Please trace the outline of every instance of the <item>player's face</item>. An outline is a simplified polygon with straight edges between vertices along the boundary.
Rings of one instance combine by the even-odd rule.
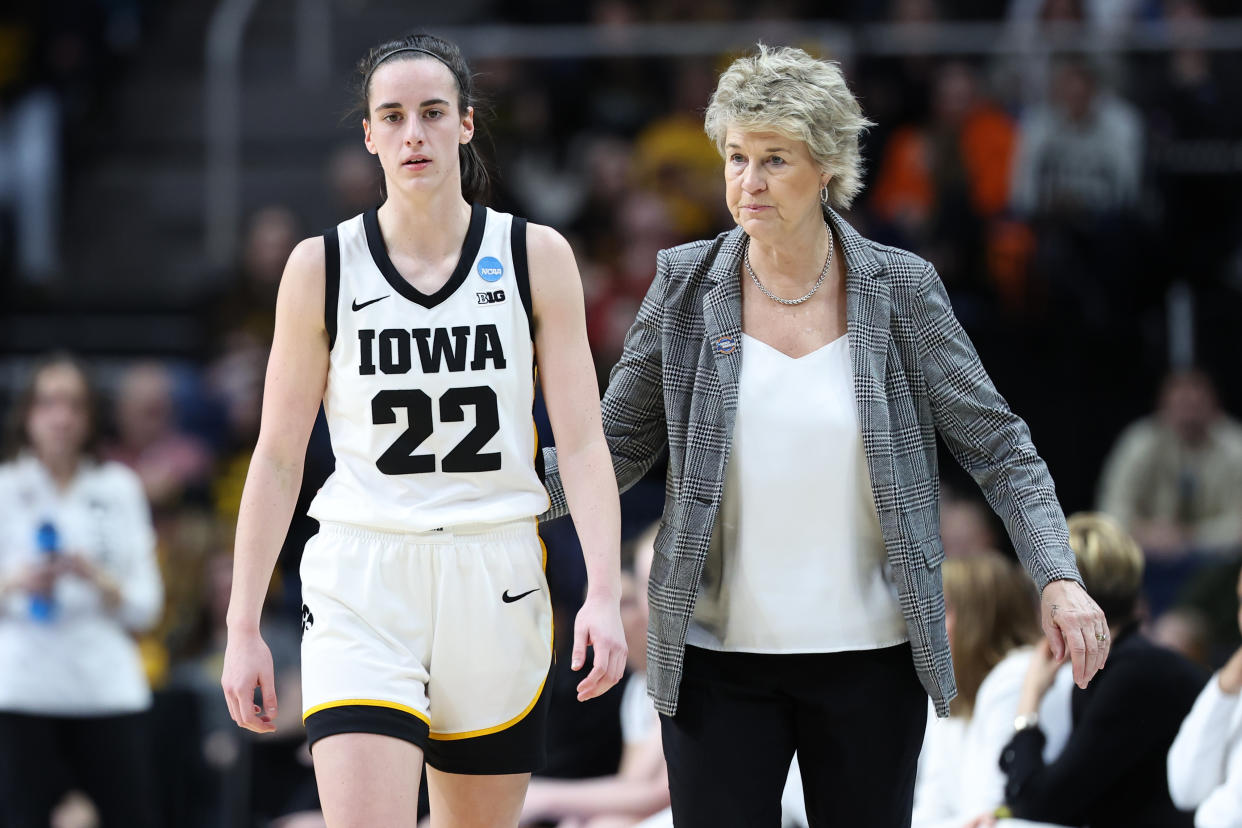
[[[450,70],[437,60],[429,57],[390,60],[379,67],[372,75],[368,101],[369,113],[363,123],[366,147],[379,156],[389,191],[432,191],[450,180],[457,189],[460,179],[459,145],[470,142],[473,134],[473,107],[462,113],[458,107],[458,88]]]
[[[84,379],[75,367],[69,364],[52,364],[43,369],[35,379],[34,394],[25,424],[27,436],[36,455],[46,460],[75,456],[82,450],[89,428],[89,408],[87,387]]]
[[[736,222],[752,237],[773,239],[793,228],[803,226],[811,217],[820,215],[819,191],[829,179],[812,157],[805,143],[771,131],[753,131],[732,127],[726,132],[724,169],[727,205]]]

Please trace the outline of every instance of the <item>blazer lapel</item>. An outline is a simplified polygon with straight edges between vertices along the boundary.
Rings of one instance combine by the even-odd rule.
[[[743,249],[744,233],[739,227],[727,234],[706,276],[707,281],[714,283],[704,295],[703,305],[706,345],[710,350],[719,376],[728,422],[728,432],[732,432],[732,420],[736,412],[738,385],[741,361],[741,293],[738,274]]]
[[[863,238],[832,210],[826,213],[840,241],[845,255],[848,335],[852,358],[853,380],[861,430],[877,509],[882,513],[891,508],[895,500],[895,485],[886,384],[890,335],[891,301],[889,285],[880,277],[883,268]]]

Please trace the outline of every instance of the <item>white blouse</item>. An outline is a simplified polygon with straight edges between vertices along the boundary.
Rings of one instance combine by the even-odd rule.
[[[146,497],[137,476],[121,464],[84,462],[67,490],[60,490],[41,464],[30,456],[0,466],[0,581],[7,581],[43,555],[35,542],[39,526],[48,521],[56,527],[62,551],[87,558],[113,578],[122,593],[119,605],[110,609],[95,585],[75,575],[60,576],[53,590],[54,611],[48,620],[40,620],[32,612],[30,594],[11,590],[0,601],[0,711],[42,715],[104,715],[136,712],[150,706],[150,693],[133,634],[156,623],[164,595],[155,555],[155,538]]]
[[[712,649],[764,653],[834,652],[888,647],[909,640],[895,587],[890,581],[885,550],[861,437],[848,338],[844,336],[797,360],[743,333],[737,411],[720,512],[687,643]]]
[[[1182,810],[1195,810],[1195,828],[1242,828],[1242,693],[1227,694],[1220,687],[1218,675],[1214,675],[1208,682],[1184,721],[1168,755],[1168,783],[1172,801]]]

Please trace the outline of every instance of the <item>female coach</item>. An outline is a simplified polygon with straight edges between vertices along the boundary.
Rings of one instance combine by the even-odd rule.
[[[590,590],[576,621],[573,667],[582,667],[587,645],[594,645],[594,668],[578,687],[580,700],[601,694],[621,677],[626,653],[619,615],[619,506],[601,427],[578,273],[569,245],[555,231],[483,207],[487,176],[471,143],[475,128],[471,75],[456,46],[438,38],[418,34],[377,47],[360,64],[364,140],[383,167],[387,196],[384,204],[296,247],[282,278],[259,437],[244,490],[238,524],[223,687],[234,721],[255,732],[271,731],[275,708],[271,656],[257,629],[264,595],[295,502],[308,434],[322,400],[338,465],[310,508],[322,527],[303,552],[303,708],[324,815],[330,827],[414,825],[421,764],[426,758],[433,826],[516,826],[530,771],[542,763],[545,682],[551,655],[551,612],[535,518],[549,503],[538,473],[532,415],[535,352],[587,565]],[[265,709],[252,705],[256,685]]]
[[[667,446],[669,455],[667,497],[650,579],[649,688],[661,715],[676,826],[776,826],[787,768],[797,750],[812,825],[908,826],[928,695],[943,716],[955,692],[941,583],[935,433],[943,437],[1004,520],[1019,556],[1042,593],[1042,623],[1058,658],[1071,654],[1077,682],[1085,686],[1108,655],[1107,623],[1081,585],[1053,484],[1023,421],[1010,411],[983,369],[930,263],[860,237],[838,214],[860,190],[859,133],[868,125],[837,66],[795,49],[761,47],[757,55],[737,60],[722,76],[706,113],[706,129],[724,156],[725,196],[738,227],[713,238],[660,252],[654,280],[629,334],[602,404],[605,434],[622,489],[636,481]],[[554,517],[565,509],[552,451],[546,455]]]

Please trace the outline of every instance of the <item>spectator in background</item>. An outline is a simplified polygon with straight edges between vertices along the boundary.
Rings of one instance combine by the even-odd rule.
[[[1039,635],[1038,601],[1030,581],[1017,565],[993,551],[965,559],[948,559],[943,566],[947,626],[958,691],[948,719],[929,718],[916,784],[913,825],[920,828],[960,828],[968,817],[995,810],[1004,800],[1004,777],[997,764],[1011,733],[1022,681]],[[1048,742],[1043,756],[1049,760],[1058,754],[1070,731],[1069,699],[1073,680],[1068,668],[1058,672],[1056,691],[1045,696],[1039,710]]]
[[[651,566],[656,527],[652,527],[636,540],[631,572],[622,575],[621,611],[628,649],[629,674],[621,691],[621,727],[624,746],[620,764],[615,775],[591,779],[557,780],[535,776],[529,786],[522,812],[521,825],[551,821],[561,828],[627,828],[668,805],[669,797],[666,767],[662,751],[658,715],[646,691],[647,581]]]
[[[942,485],[940,515],[940,533],[946,557],[957,558],[996,554],[999,539],[994,527],[992,514],[982,499],[954,492]]]
[[[138,363],[130,367],[120,380],[115,407],[116,440],[104,450],[107,458],[127,465],[137,473],[147,496],[158,517],[170,515],[188,499],[201,499],[205,496],[211,470],[212,458],[208,448],[198,439],[182,431],[177,421],[172,374],[164,364],[152,361]]]
[[[1152,622],[1149,633],[1152,640],[1157,644],[1177,652],[1206,669],[1212,667],[1212,650],[1211,631],[1207,617],[1203,611],[1195,607],[1188,606],[1175,606],[1164,611]]]
[[[224,343],[240,334],[248,334],[266,347],[270,345],[274,324],[277,289],[288,257],[301,237],[300,222],[288,207],[273,204],[261,208],[252,214],[246,225],[242,254],[235,273],[222,292],[210,300],[211,337],[216,350]]]
[[[926,125],[908,125],[897,129],[884,149],[870,203],[875,216],[895,232],[898,246],[908,247],[934,260],[951,286],[977,294],[985,290],[984,242],[989,223],[1008,207],[1012,160],[1017,133],[1012,118],[981,95],[976,70],[962,61],[951,61],[939,67],[935,75],[931,117]],[[961,314],[960,302],[955,301],[955,309]]]
[[[1181,557],[1193,551],[1217,553],[1242,546],[1242,425],[1220,410],[1212,381],[1201,371],[1190,369],[1172,372],[1163,380],[1156,413],[1131,424],[1118,438],[1106,461],[1100,478],[1099,509],[1113,517],[1132,535],[1150,558]]]
[[[219,552],[202,563],[197,574],[200,588],[198,624],[192,650],[173,670],[172,686],[192,693],[198,707],[201,730],[194,734],[206,769],[212,812],[204,824],[235,824],[244,812],[244,824],[263,824],[279,817],[293,823],[295,817],[322,825],[305,732],[300,715],[299,627],[280,614],[276,602],[266,604],[262,618],[262,630],[273,656],[276,687],[282,701],[289,700],[278,710],[278,733],[261,739],[235,727],[219,691],[227,632],[225,620],[232,581],[232,556]],[[272,823],[272,828],[285,828],[283,823]]]
[[[19,10],[16,4],[8,4],[0,14],[0,273],[11,264],[21,277],[39,283],[55,275],[60,265],[61,184],[63,173],[61,130],[64,105],[61,97],[49,81],[46,64],[51,64],[50,20],[32,4]]]
[[[338,221],[365,211],[383,202],[382,181],[382,170],[372,157],[355,143],[351,142],[338,147],[332,154],[327,165],[327,179],[332,199],[332,221]]]
[[[623,244],[615,227],[617,205],[623,202],[630,194],[633,186],[634,150],[629,142],[615,135],[593,135],[583,139],[582,157],[585,192],[585,200],[572,226],[573,233],[585,245],[587,254],[592,260],[610,259],[619,254]]]
[[[1182,724],[1168,754],[1168,785],[1173,802],[1180,808],[1194,811],[1194,828],[1242,828],[1242,679],[1242,648],[1239,648],[1220,671],[1210,679]],[[1237,583],[1239,629],[1242,630],[1242,576]]]
[[[1163,209],[1160,217],[1166,272],[1202,288],[1223,278],[1226,262],[1238,245],[1238,219],[1242,205],[1242,171],[1236,161],[1242,142],[1242,55],[1236,50],[1208,50],[1205,43],[1213,28],[1200,0],[1167,0],[1167,28],[1173,49],[1150,57],[1150,71],[1135,88],[1142,97],[1149,127],[1153,176]]]
[[[673,98],[669,111],[647,123],[634,140],[634,157],[636,181],[639,187],[655,195],[663,202],[669,231],[679,241],[700,237],[728,219],[719,201],[719,154],[704,134],[701,121],[702,102],[710,96],[716,77],[710,62],[689,59],[673,67]],[[650,258],[645,269],[650,272]]]
[[[588,334],[601,378],[606,380],[608,372],[621,353],[625,336],[651,283],[653,273],[651,265],[660,250],[676,244],[680,239],[674,231],[666,202],[652,193],[636,190],[614,209],[617,234],[624,242],[611,261],[599,290],[593,293],[587,307]]]
[[[1179,726],[1205,682],[1202,670],[1178,654],[1152,644],[1139,631],[1139,594],[1143,568],[1142,552],[1119,524],[1103,514],[1079,513],[1069,518],[1070,539],[1086,587],[1106,612],[1114,642],[1108,666],[1088,688],[1072,690],[1072,729],[1063,751],[1053,762],[1044,761],[1045,736],[1037,713],[1061,666],[1045,646],[1037,646],[1021,692],[1013,736],[1003,751],[1001,765],[1007,777],[1005,792],[1008,815],[1023,819],[1094,828],[1192,828],[1192,816],[1178,810],[1170,799],[1164,761]]]
[[[146,715],[152,696],[132,634],[151,627],[158,615],[162,594],[149,509],[139,479],[121,464],[97,460],[98,408],[85,369],[72,357],[56,355],[39,364],[17,401],[10,420],[10,459],[0,466],[0,823],[9,828],[46,828],[53,807],[72,783],[87,791],[106,825],[142,828],[156,824]]]
[[[1089,58],[1079,55],[1062,55],[1054,61],[1047,101],[1035,106],[1022,118],[1012,192],[1013,207],[1022,215],[1089,221],[1132,209],[1138,195],[1142,162],[1143,138],[1140,120],[1134,107],[1102,87],[1100,72]]]

